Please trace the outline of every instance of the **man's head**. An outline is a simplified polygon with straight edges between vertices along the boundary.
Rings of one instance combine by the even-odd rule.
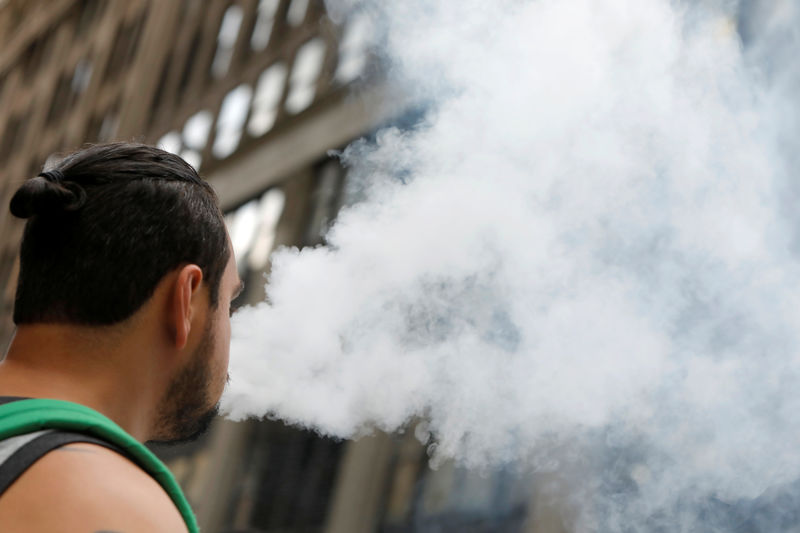
[[[14,310],[14,323],[72,323],[86,325],[111,325],[130,317],[151,295],[156,286],[166,273],[185,263],[198,264],[210,289],[212,305],[217,303],[219,284],[230,254],[225,226],[213,191],[184,160],[154,147],[136,144],[116,143],[94,146],[68,156],[47,172],[25,183],[11,200],[11,211],[15,216],[28,219],[21,247],[19,277]]]
[[[229,337],[228,305],[239,282],[225,225],[213,191],[182,158],[156,148],[139,144],[117,143],[93,146],[70,155],[39,176],[26,182],[13,197],[10,206],[15,217],[28,218],[21,247],[19,277],[13,319],[20,326],[31,324],[59,324],[102,328],[124,323],[141,312],[158,290],[165,294],[163,309],[156,310],[177,351],[189,352],[162,398],[156,438],[164,440],[182,438],[198,430],[198,421],[213,409],[220,395],[226,374]],[[196,324],[191,334],[181,329],[181,321]],[[197,327],[198,315],[203,315],[201,327]]]

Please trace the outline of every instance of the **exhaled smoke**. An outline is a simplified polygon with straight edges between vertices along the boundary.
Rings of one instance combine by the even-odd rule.
[[[574,487],[587,502],[576,530],[629,531],[728,531],[742,501],[781,489],[800,477],[800,286],[796,162],[798,15],[795,2],[766,2],[772,9],[705,2],[683,4],[668,0],[376,1],[356,6],[376,19],[392,80],[426,105],[426,116],[413,131],[386,130],[372,143],[357,143],[344,153],[353,178],[365,187],[366,200],[343,211],[323,248],[276,253],[266,303],[240,312],[235,322],[228,410],[234,417],[266,414],[346,438],[372,426],[393,431],[415,416],[427,420],[436,442],[435,454],[476,466],[514,460],[580,477]]]

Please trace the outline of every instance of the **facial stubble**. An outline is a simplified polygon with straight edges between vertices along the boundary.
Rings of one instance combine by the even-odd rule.
[[[213,348],[215,344],[215,337],[213,331],[213,320],[210,316],[206,323],[201,341],[191,360],[174,378],[160,403],[158,411],[160,415],[156,426],[158,429],[152,442],[174,444],[193,441],[206,432],[219,410],[219,404],[210,400],[210,392],[213,387]]]

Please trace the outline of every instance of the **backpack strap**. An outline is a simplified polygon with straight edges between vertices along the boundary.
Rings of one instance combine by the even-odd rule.
[[[120,449],[140,467],[157,480],[170,497],[183,518],[190,533],[198,533],[198,528],[195,517],[182,491],[169,470],[152,452],[107,417],[83,405],[59,400],[41,399],[26,399],[0,405],[0,440],[45,429],[55,429],[87,434],[112,444]]]
[[[0,447],[7,442],[12,444],[14,440],[23,439],[18,444],[13,446],[10,454],[0,465],[0,496],[4,493],[22,474],[36,462],[50,452],[60,447],[75,443],[91,443],[110,449],[121,455],[126,456],[123,451],[106,441],[80,433],[55,430],[45,430],[11,438],[0,442]]]

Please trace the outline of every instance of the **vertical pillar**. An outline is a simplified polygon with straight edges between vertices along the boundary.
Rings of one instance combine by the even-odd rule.
[[[120,113],[120,123],[117,138],[124,139],[138,137],[145,133],[154,95],[158,85],[160,73],[172,50],[172,42],[180,13],[182,2],[176,1],[163,2],[151,1],[137,54],[128,79],[137,81],[125,85]]]
[[[381,512],[393,449],[392,439],[382,432],[348,443],[342,460],[324,533],[373,533],[377,527]]]
[[[570,533],[565,523],[565,509],[561,503],[566,497],[561,490],[562,486],[555,474],[545,473],[539,473],[535,475],[531,500],[528,506],[528,516],[524,529],[525,533]]]

